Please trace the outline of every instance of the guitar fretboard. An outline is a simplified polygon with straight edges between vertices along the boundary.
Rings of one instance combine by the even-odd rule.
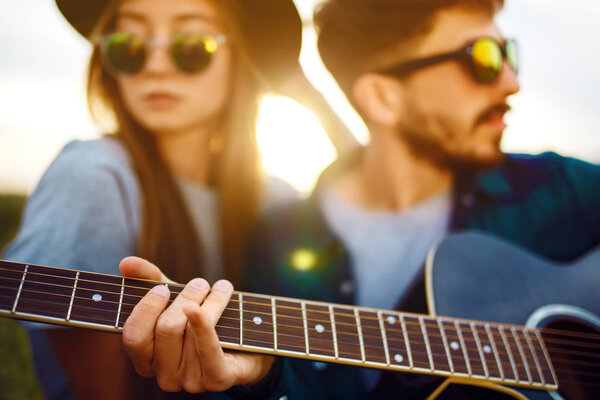
[[[384,369],[463,377],[536,388],[556,389],[557,381],[540,330],[519,326],[414,314],[238,292],[234,293],[216,328],[222,346],[226,348]],[[0,315],[43,322],[119,332],[138,301],[153,287],[160,283],[74,270],[0,261]],[[172,301],[184,286],[168,284]]]

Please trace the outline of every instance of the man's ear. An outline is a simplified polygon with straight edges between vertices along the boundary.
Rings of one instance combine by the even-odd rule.
[[[352,87],[353,100],[365,118],[383,126],[395,126],[400,121],[402,106],[402,97],[403,93],[401,84],[396,78],[374,73],[365,73],[357,78]]]

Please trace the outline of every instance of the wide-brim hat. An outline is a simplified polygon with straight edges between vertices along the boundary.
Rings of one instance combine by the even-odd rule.
[[[297,69],[302,37],[302,21],[292,0],[240,0],[238,20],[241,24],[241,31],[252,61],[266,78],[275,86],[282,83],[292,70]],[[88,39],[107,6],[115,0],[55,0],[59,10],[65,18],[80,34]]]

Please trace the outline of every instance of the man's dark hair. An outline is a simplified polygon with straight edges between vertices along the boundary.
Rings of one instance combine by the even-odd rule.
[[[399,46],[429,32],[432,28],[433,16],[440,10],[456,5],[462,5],[486,12],[492,16],[504,6],[504,0],[327,0],[319,5],[314,16],[315,24],[318,34],[318,48],[324,63],[349,98],[353,82],[361,74],[382,66],[376,65],[380,56],[386,51]]]

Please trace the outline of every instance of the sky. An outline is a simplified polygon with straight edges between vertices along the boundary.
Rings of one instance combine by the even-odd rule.
[[[57,10],[52,0],[0,0],[0,192],[29,193],[51,161],[69,140],[98,138],[99,132],[88,116],[84,95],[85,67],[91,50],[89,44],[70,27]],[[600,19],[600,2],[593,0],[506,0],[506,7],[498,17],[498,24],[507,37],[515,37],[519,42],[521,61],[520,79],[521,91],[510,100],[513,110],[506,117],[508,125],[502,144],[504,151],[536,153],[549,150],[600,164],[600,46],[597,24]],[[315,118],[307,111],[289,99],[269,96],[264,102],[258,124],[260,144],[265,171],[283,177],[304,194],[311,188],[320,170],[335,158],[335,152]],[[301,62],[309,79],[321,90],[360,141],[366,142],[366,129],[321,64],[314,46],[315,36],[308,22],[305,31]],[[309,22],[315,0],[297,0],[298,8],[305,21]]]

